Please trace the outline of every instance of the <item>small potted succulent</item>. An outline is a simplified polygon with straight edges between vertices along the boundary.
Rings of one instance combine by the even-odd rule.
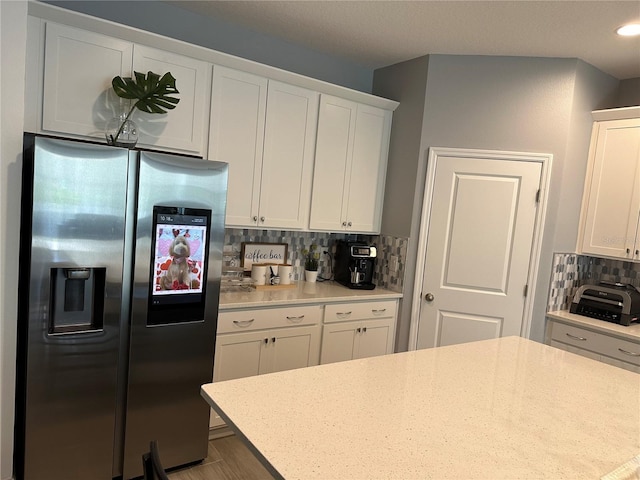
[[[317,278],[319,261],[320,255],[317,251],[317,244],[312,244],[309,249],[303,249],[302,252],[305,258],[305,281],[310,282],[315,282]]]

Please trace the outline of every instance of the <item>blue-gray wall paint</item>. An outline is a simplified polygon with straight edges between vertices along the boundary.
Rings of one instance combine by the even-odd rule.
[[[592,121],[591,109],[612,108],[619,82],[584,62],[576,59],[449,55],[431,55],[377,70],[374,76],[374,93],[398,100],[416,102],[423,110],[422,120],[414,109],[394,111],[394,126],[403,123],[402,117],[406,112],[411,122],[421,122],[421,135],[411,137],[412,146],[404,145],[399,149],[393,147],[401,132],[393,129],[388,167],[388,171],[403,171],[404,185],[387,182],[381,234],[409,237],[402,309],[398,326],[398,346],[401,351],[408,343],[412,293],[419,231],[419,222],[424,191],[427,153],[430,147],[444,147],[551,153],[553,161],[547,211],[531,329],[531,339],[543,341],[546,308],[553,251],[575,247]],[[409,203],[407,190],[415,187],[414,202]],[[415,71],[416,67],[423,70],[419,76]]]
[[[205,17],[166,3],[153,0],[139,1],[74,1],[44,0],[45,3],[137,28],[254,61],[299,74],[367,93],[371,93],[373,74],[373,70],[347,60],[302,47],[282,40],[253,31],[244,27],[213,18]]]

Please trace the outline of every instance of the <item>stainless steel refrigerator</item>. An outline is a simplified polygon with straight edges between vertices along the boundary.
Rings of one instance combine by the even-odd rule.
[[[207,456],[209,408],[199,395],[200,385],[211,381],[217,320],[226,198],[227,164],[195,158],[24,134],[24,143],[19,287],[15,446],[15,472],[17,480],[99,480],[120,477],[127,479],[142,475],[142,457],[152,439],[158,441],[165,468],[197,462]]]

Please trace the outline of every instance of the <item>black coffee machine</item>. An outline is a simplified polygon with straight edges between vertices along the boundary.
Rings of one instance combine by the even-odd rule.
[[[373,281],[375,262],[377,254],[376,247],[365,244],[361,242],[352,242],[340,240],[335,243],[335,266],[334,277],[336,281],[349,288],[358,289],[371,290],[375,288]]]

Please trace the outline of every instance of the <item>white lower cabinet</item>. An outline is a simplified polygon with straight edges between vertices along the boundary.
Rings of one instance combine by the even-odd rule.
[[[324,364],[393,353],[397,307],[397,301],[386,301],[340,304],[330,304],[325,307],[322,347],[320,357],[320,363]]]
[[[221,381],[310,366],[319,364],[319,356],[321,333],[322,307],[318,305],[296,307],[224,311],[219,314],[215,352],[213,381]],[[210,421],[211,428],[225,424],[213,410]]]
[[[549,331],[547,335],[549,345],[596,360],[623,368],[640,374],[640,341],[634,342],[579,326],[569,324],[548,319],[549,323],[548,327]]]

